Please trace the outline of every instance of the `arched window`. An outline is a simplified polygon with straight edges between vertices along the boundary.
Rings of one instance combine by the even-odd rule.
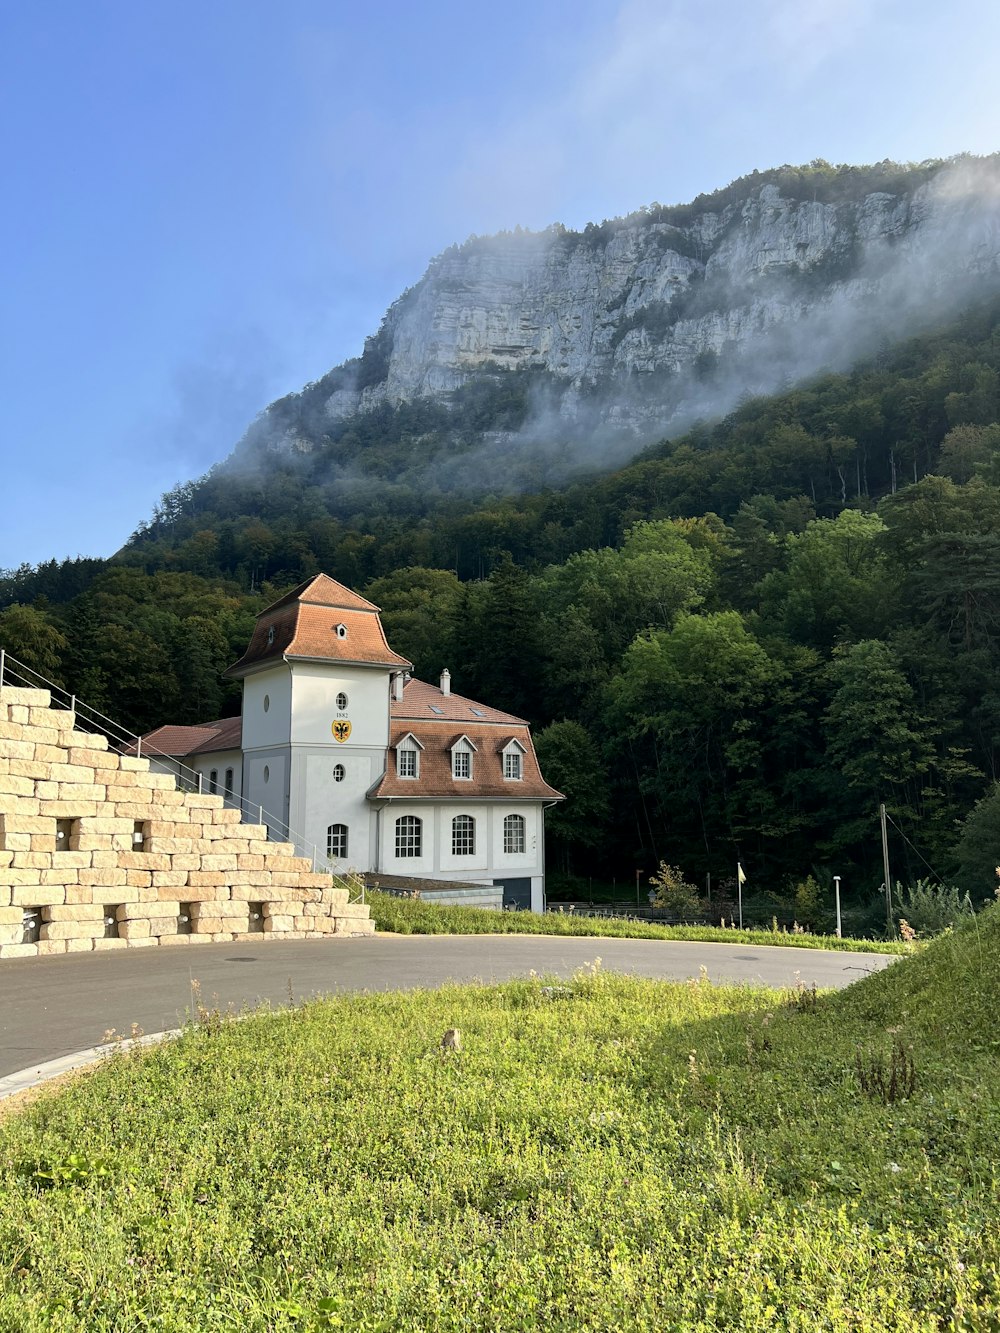
[[[395,853],[397,857],[419,857],[422,853],[422,820],[415,816],[410,815],[397,818],[395,826]]]
[[[348,825],[339,823],[328,826],[327,835],[327,856],[331,859],[342,859],[348,855]]]
[[[525,821],[524,817],[516,814],[505,816],[504,823],[504,854],[523,854],[526,848]]]
[[[473,855],[475,851],[475,820],[469,815],[460,815],[453,818],[452,823],[452,855]]]
[[[214,769],[209,772],[209,779],[208,788],[209,794],[216,794],[218,786],[218,771]]]
[[[226,795],[232,795],[234,788],[234,772],[233,768],[227,768],[225,771],[225,786],[224,790]]]

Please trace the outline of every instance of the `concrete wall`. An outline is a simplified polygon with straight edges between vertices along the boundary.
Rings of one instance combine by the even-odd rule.
[[[152,771],[148,761],[111,754],[106,738],[75,730],[73,713],[50,707],[48,691],[0,687],[0,958],[182,943],[374,933],[367,906],[348,903],[348,890],[334,887],[329,875],[312,873],[309,861],[296,857],[290,844],[268,841],[265,827],[241,822],[239,811],[226,807],[223,796],[181,792],[170,774]],[[37,932],[37,941],[25,942],[26,912],[29,933]],[[261,904],[259,921],[250,904]]]

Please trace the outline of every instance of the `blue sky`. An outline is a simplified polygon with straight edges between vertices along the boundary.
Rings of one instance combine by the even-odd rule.
[[[475,232],[599,221],[653,201],[682,202],[751,170],[787,162],[908,160],[1000,149],[1000,6],[986,0],[849,0],[572,0],[508,0],[503,6],[445,0],[363,7],[321,0],[169,0],[50,0],[46,5],[7,5],[0,26],[6,66],[0,101],[5,204],[0,213],[0,249],[5,261],[0,341],[3,404],[0,479],[0,566],[116,551],[165,490],[225,457],[260,408],[359,351],[389,302],[420,277],[430,256]]]

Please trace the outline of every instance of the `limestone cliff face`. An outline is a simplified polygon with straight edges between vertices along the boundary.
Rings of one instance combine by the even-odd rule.
[[[870,170],[865,179],[878,188],[858,188],[857,176],[839,170],[809,197],[800,177],[790,192],[782,172],[747,178],[696,207],[648,210],[577,234],[556,226],[542,233],[516,233],[471,240],[432,261],[423,279],[394,303],[360,360],[339,368],[312,388],[313,422],[320,389],[322,414],[332,423],[351,414],[428,397],[442,400],[478,377],[522,370],[542,375],[548,384],[547,409],[565,422],[614,423],[647,434],[683,416],[726,410],[740,393],[764,392],[817,371],[850,364],[882,339],[908,335],[996,282],[1000,264],[1000,158],[961,160],[935,168]],[[271,446],[310,448],[292,398],[265,419]]]

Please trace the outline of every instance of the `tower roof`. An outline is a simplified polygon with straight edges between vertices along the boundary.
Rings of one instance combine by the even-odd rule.
[[[306,581],[267,607],[258,617],[250,643],[243,657],[225,672],[228,677],[240,677],[251,671],[289,659],[336,662],[345,664],[407,669],[412,663],[389,648],[380,619],[378,607],[323,573]]]

